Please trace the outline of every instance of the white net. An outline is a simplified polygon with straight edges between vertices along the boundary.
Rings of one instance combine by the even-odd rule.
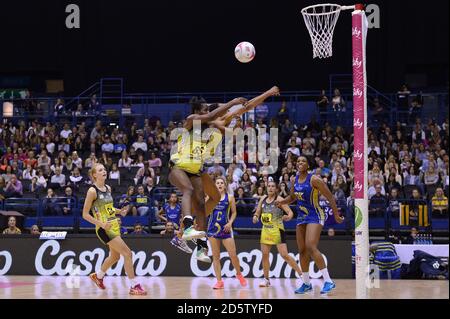
[[[318,5],[310,6],[305,8],[301,11],[312,41],[313,51],[313,58],[326,58],[332,56],[333,32],[341,10],[341,6],[334,4],[320,4]]]

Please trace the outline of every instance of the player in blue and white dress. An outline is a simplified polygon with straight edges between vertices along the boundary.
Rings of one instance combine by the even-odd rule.
[[[179,233],[182,216],[181,210],[181,206],[178,202],[178,196],[175,192],[171,193],[167,203],[166,202],[158,213],[159,218],[166,223],[171,222],[174,226],[175,231],[175,235],[170,242],[174,246],[185,252],[191,254],[193,250],[189,247],[184,239],[182,239]]]
[[[309,166],[308,160],[305,156],[300,156],[297,161],[297,168],[298,172],[295,179],[294,187],[291,188],[291,194],[284,200],[277,203],[279,206],[292,203],[297,200],[298,212],[298,221],[296,231],[296,237],[300,255],[301,267],[303,271],[302,277],[303,281],[302,286],[295,290],[295,293],[302,294],[312,290],[309,275],[309,269],[310,259],[312,258],[322,274],[325,282],[320,294],[326,294],[335,288],[335,284],[331,279],[326,265],[322,255],[318,248],[321,232],[327,216],[322,208],[319,204],[319,194],[322,194],[328,201],[332,210],[337,223],[342,223],[344,218],[340,216],[335,199],[325,182],[319,177],[308,172]]]
[[[213,264],[217,282],[213,287],[213,289],[224,289],[224,284],[221,275],[220,250],[221,242],[222,242],[229,255],[232,264],[236,271],[236,277],[242,286],[246,286],[247,282],[241,273],[239,260],[237,256],[235,242],[233,236],[232,226],[237,214],[234,196],[229,195],[227,192],[226,180],[222,177],[217,177],[215,183],[221,197],[219,202],[215,207],[210,215],[208,220],[207,235],[211,245],[213,257]],[[205,204],[208,210],[208,200]]]

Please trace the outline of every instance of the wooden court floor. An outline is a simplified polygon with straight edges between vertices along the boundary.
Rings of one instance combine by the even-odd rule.
[[[355,298],[355,280],[336,280],[337,289],[327,296],[321,296],[319,292],[322,284],[322,280],[312,280],[314,288],[314,293],[303,295],[297,295],[293,292],[301,280],[295,279],[271,279],[272,286],[268,288],[258,288],[259,279],[248,278],[248,287],[242,288],[237,280],[233,278],[224,278],[225,290],[212,290],[216,279],[209,277],[205,278],[187,277],[139,277],[141,283],[148,291],[148,296],[128,296],[128,286],[126,277],[106,277],[104,282],[107,287],[107,290],[100,290],[90,281],[89,277],[27,276],[0,276],[0,299],[51,299],[55,298],[62,299],[118,299],[136,298],[167,299],[319,299],[350,299]],[[449,281],[403,280],[381,280],[379,287],[370,289],[369,293],[370,299],[449,299]]]

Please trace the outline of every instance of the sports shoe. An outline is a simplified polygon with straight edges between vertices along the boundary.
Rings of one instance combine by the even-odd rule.
[[[105,288],[106,290],[106,288],[103,283],[103,279],[99,279],[96,274],[95,272],[89,275],[90,279],[95,283],[97,287],[104,290]]]
[[[330,292],[334,289],[336,288],[336,286],[334,282],[325,282],[321,291],[320,294],[326,294]]]
[[[195,230],[193,226],[190,227],[184,230],[182,237],[182,239],[186,241],[190,240],[194,238],[201,238],[206,237],[206,233],[203,231],[199,231]]]
[[[215,285],[214,284],[213,289],[224,289],[224,283],[221,279],[220,281],[217,281]]]
[[[138,284],[133,287],[130,288],[129,294],[132,295],[147,295],[147,292],[142,288],[140,284]]]
[[[207,254],[207,249],[203,248],[199,249],[197,249],[196,258],[198,260],[203,262],[210,263],[212,262],[210,257]]]
[[[248,286],[247,285],[247,281],[241,273],[240,275],[236,275],[236,277],[239,281],[242,287]]]
[[[259,287],[270,287],[271,284],[270,283],[269,279],[264,278],[261,282],[260,281]]]
[[[178,236],[175,236],[170,242],[172,245],[181,250],[189,254],[193,253],[192,252],[192,249],[188,246],[185,240],[178,238]]]
[[[310,284],[303,283],[299,288],[295,290],[295,293],[298,294],[305,294],[305,293],[313,290],[312,284],[308,283]]]

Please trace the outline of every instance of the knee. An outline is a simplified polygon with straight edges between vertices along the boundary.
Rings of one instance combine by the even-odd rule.
[[[289,256],[288,252],[281,252],[279,253],[281,257],[285,260],[286,260],[290,257]]]
[[[306,250],[307,254],[312,255],[314,255],[317,251],[317,247],[314,245],[307,245]]]
[[[114,263],[118,262],[120,259],[120,254],[113,254],[115,255],[111,255],[111,257]]]
[[[132,259],[132,251],[128,248],[122,252],[123,257],[126,259]]]

